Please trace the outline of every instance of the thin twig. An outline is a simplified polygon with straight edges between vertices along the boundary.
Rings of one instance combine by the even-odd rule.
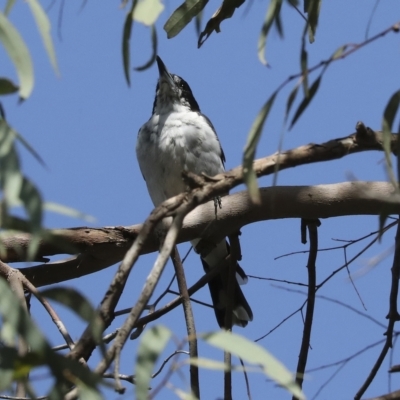
[[[227,277],[225,313],[224,327],[228,331],[232,332],[233,316],[233,307],[235,292],[236,268],[238,259],[240,252],[240,247],[238,235],[229,235],[230,249],[230,259]],[[226,370],[224,372],[224,400],[232,400],[232,373],[231,369],[232,365],[232,360],[231,353],[224,351],[224,362],[226,366]]]
[[[9,268],[9,274],[7,280],[9,284],[11,289],[19,300],[20,304],[25,311],[29,314],[29,312],[26,301],[24,293],[23,284],[21,280],[21,274],[16,270],[10,267]],[[16,382],[15,396],[23,398],[27,396],[27,393],[25,388],[25,384],[29,377],[29,373]],[[17,341],[18,356],[22,358],[28,354],[29,350],[28,344],[23,336],[19,335]]]
[[[355,400],[359,400],[368,388],[374,379],[384,360],[389,350],[392,346],[392,342],[395,323],[400,320],[400,316],[398,312],[397,306],[400,272],[400,225],[398,225],[395,240],[396,246],[394,254],[393,263],[391,270],[392,274],[391,289],[389,300],[389,312],[387,318],[389,319],[388,326],[386,333],[386,340],[381,352],[376,361],[367,378],[354,397]]]
[[[239,360],[242,366],[243,370],[243,372],[245,380],[247,395],[249,400],[252,400],[251,392],[250,390],[250,386],[247,373],[243,360],[240,357]]]
[[[182,302],[184,313],[188,336],[189,352],[191,358],[198,358],[197,341],[195,325],[193,314],[184,271],[180,255],[176,246],[174,246],[171,257],[175,270],[179,291],[182,298]],[[198,400],[200,397],[199,370],[197,366],[190,364],[190,380],[192,393]]]
[[[64,339],[69,349],[73,349],[74,343],[65,326],[56,312],[49,302],[40,293],[34,285],[18,270],[11,267],[4,263],[0,259],[0,268],[2,275],[6,271],[16,277],[29,292],[32,293],[43,306],[48,313]]]
[[[132,309],[129,315],[120,329],[114,342],[107,351],[107,357],[100,362],[94,371],[101,374],[104,373],[117,353],[121,351],[123,346],[128,338],[130,333],[134,327],[144,308],[147,304],[154,290],[174,246],[180,229],[182,225],[183,215],[179,214],[174,218],[171,226],[168,231],[162,247],[152,270],[147,278],[143,289],[136,304]]]

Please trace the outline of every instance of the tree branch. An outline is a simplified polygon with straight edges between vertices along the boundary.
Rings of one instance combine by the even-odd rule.
[[[261,188],[261,207],[254,206],[245,191],[224,197],[222,209],[218,213],[218,220],[215,220],[214,207],[212,203],[199,206],[185,217],[183,227],[178,238],[178,244],[199,237],[207,229],[207,237],[219,239],[240,230],[245,225],[264,220],[288,218],[324,218],[355,215],[379,215],[383,209],[389,214],[399,214],[400,205],[388,200],[393,191],[392,184],[385,182],[345,182],[336,184],[312,186],[289,186]],[[128,227],[80,228],[62,229],[54,231],[62,240],[75,246],[79,254],[71,259],[42,264],[20,270],[33,285],[37,287],[69,280],[99,271],[121,261],[140,231],[142,224]],[[11,237],[3,239],[5,254],[1,260],[9,263],[23,260],[24,252],[30,244],[30,234],[17,234]],[[53,244],[42,242],[37,253],[40,257],[63,253]],[[153,232],[140,252],[143,254],[157,251],[159,247],[158,237]]]

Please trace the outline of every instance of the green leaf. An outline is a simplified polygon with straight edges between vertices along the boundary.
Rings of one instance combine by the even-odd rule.
[[[331,58],[331,60],[334,60],[340,58],[348,47],[348,45],[342,45],[344,46],[340,46],[333,54]]]
[[[20,86],[19,91],[20,98],[24,99],[28,98],[32,91],[34,83],[33,67],[30,55],[28,49],[19,33],[3,13],[0,12],[0,40],[3,44],[8,54],[12,60],[16,68],[19,79]]]
[[[268,66],[268,63],[265,57],[265,51],[267,38],[269,33],[270,29],[275,21],[277,21],[279,16],[283,0],[272,0],[269,4],[266,16],[262,28],[259,38],[258,45],[258,56],[261,63]],[[281,36],[283,33],[281,27]]]
[[[96,388],[101,379],[98,375],[93,373],[77,361],[69,359],[54,352],[47,341],[32,320],[26,311],[21,305],[19,300],[9,287],[4,278],[0,277],[0,314],[2,318],[1,333],[2,339],[8,341],[19,335],[25,340],[30,349],[29,353],[14,362],[14,372],[20,373],[25,372],[31,367],[39,365],[47,365],[50,369],[55,380],[55,384],[53,388],[53,393],[62,392],[60,388],[65,385],[65,379],[70,379],[70,382],[76,384],[77,380],[81,381],[89,387]]]
[[[51,63],[57,76],[59,73],[56,56],[50,32],[51,28],[50,22],[46,14],[38,0],[26,0],[31,10],[40,33],[47,53]]]
[[[91,400],[103,400],[104,398],[101,394],[96,388],[95,386],[90,386],[86,384],[82,381],[78,379],[75,383],[77,387],[80,399]]]
[[[17,0],[8,0],[5,8],[4,14],[7,16],[11,10],[14,5],[16,1]]]
[[[172,389],[173,391],[177,396],[180,400],[198,400],[196,396],[193,394],[189,392],[186,392],[178,388],[174,387]]]
[[[4,278],[0,277],[0,314],[2,317],[3,323],[1,328],[2,330],[2,339],[6,338],[6,343],[11,343],[12,339],[16,337],[16,335],[21,335],[30,347],[32,352],[42,353],[50,348],[42,335],[27,313],[22,307],[19,300],[11,290]]]
[[[123,30],[122,48],[123,64],[124,72],[126,80],[130,87],[130,42],[133,23],[133,13],[137,4],[138,0],[132,0],[132,4],[131,8],[127,14],[125,20]]]
[[[19,203],[21,189],[23,185],[23,178],[20,172],[20,166],[19,161],[14,144],[14,137],[9,127],[5,121],[1,118],[0,123],[0,179],[0,185],[3,190],[6,203],[6,207],[16,205]]]
[[[53,212],[73,218],[81,219],[91,223],[96,222],[96,218],[90,215],[80,212],[80,211],[70,207],[60,204],[52,202],[44,202],[43,204],[43,208],[47,211]]]
[[[305,47],[305,43],[304,36],[302,39],[301,56],[300,64],[302,73],[302,77],[303,87],[304,96],[307,97],[309,96],[308,77],[308,53]]]
[[[12,81],[6,78],[0,78],[0,95],[5,95],[14,93],[18,91],[19,89],[19,87],[15,85]]]
[[[157,20],[159,16],[164,9],[164,5],[158,0],[140,0],[137,4],[133,11],[133,18],[137,21],[147,26],[153,26]]]
[[[155,62],[157,54],[157,45],[158,47],[157,33],[155,25],[152,25],[151,28],[152,51],[152,54],[148,62],[147,62],[143,65],[134,69],[137,71],[142,71],[148,68]]]
[[[258,114],[250,130],[247,138],[247,142],[245,146],[243,158],[243,171],[244,181],[247,186],[251,200],[257,204],[261,203],[256,175],[253,168],[253,163],[257,147],[262,131],[264,125],[278,92],[276,90],[268,100]]]
[[[284,365],[261,346],[237,334],[221,330],[217,332],[201,335],[202,338],[209,344],[222,350],[232,354],[251,364],[259,365],[266,376],[270,378],[290,392],[299,399],[305,400],[305,396],[295,381],[294,376]]]
[[[323,74],[325,70],[320,74],[320,75],[313,83],[309,89],[308,94],[309,95],[304,97],[304,98],[297,109],[293,118],[289,129],[291,129],[308,106],[316,94],[320,84]]]
[[[46,167],[46,166],[43,160],[40,156],[34,149],[25,139],[25,138],[12,128],[7,122],[4,118],[0,120],[0,129],[3,129],[3,135],[7,135],[9,143],[10,146],[14,144],[16,138],[28,151],[42,166]],[[10,151],[9,147],[7,150],[0,150],[0,155],[4,155]]]
[[[22,185],[20,194],[20,198],[24,204],[24,206],[29,216],[30,221],[33,232],[38,232],[41,228],[43,212],[42,211],[42,200],[41,195],[38,190],[27,178],[23,177]]]
[[[392,162],[391,157],[391,139],[392,131],[394,120],[398,111],[400,107],[400,90],[392,95],[388,103],[385,108],[383,118],[382,124],[383,138],[383,146],[385,154],[386,164],[386,169],[392,184],[398,190],[398,182],[395,177],[393,170]],[[400,179],[400,176],[397,178]]]
[[[305,4],[306,9],[305,10],[308,14],[308,26],[309,40],[312,44],[315,40],[316,28],[317,28],[320,11],[321,5],[321,0],[308,0]]]
[[[0,391],[4,391],[11,386],[14,376],[14,368],[16,361],[18,358],[18,353],[16,349],[3,345],[0,349]]]
[[[185,28],[188,23],[195,17],[200,14],[208,2],[208,0],[187,0],[179,6],[172,14],[167,21],[164,26],[168,38],[172,38],[179,34],[181,30]]]
[[[25,138],[16,131],[15,130],[11,128],[12,133],[14,134],[16,138],[40,164],[44,167],[46,167],[46,165],[43,159],[42,158],[31,145],[27,142]]]
[[[300,82],[297,82],[291,93],[289,94],[286,105],[285,117],[284,118],[285,124],[287,120],[292,106],[295,99],[296,99],[299,87],[300,87],[302,80],[298,81]]]
[[[255,367],[248,367],[236,366],[232,365],[230,370],[226,363],[205,358],[200,357],[196,358],[190,358],[184,362],[186,363],[197,366],[197,367],[204,368],[212,370],[227,371],[231,370],[232,371],[238,371],[243,372],[241,371],[252,372],[260,372],[260,369]]]
[[[136,360],[135,375],[135,394],[137,400],[148,400],[148,392],[149,384],[154,366],[159,356],[167,344],[172,334],[171,330],[159,324],[144,332],[142,336]]]

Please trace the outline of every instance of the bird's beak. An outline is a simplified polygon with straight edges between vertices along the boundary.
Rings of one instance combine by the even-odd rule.
[[[176,85],[171,75],[167,69],[165,65],[159,56],[157,56],[156,59],[159,71],[160,80],[161,79],[162,79],[166,81],[170,87],[171,88],[175,87]]]

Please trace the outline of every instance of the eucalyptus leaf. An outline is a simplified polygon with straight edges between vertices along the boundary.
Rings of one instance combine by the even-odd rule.
[[[259,365],[265,375],[290,392],[300,400],[305,400],[305,396],[295,381],[294,374],[287,370],[285,366],[271,354],[261,346],[240,335],[221,330],[217,332],[201,335],[201,338],[211,345],[234,355],[251,364]]]
[[[18,91],[19,89],[19,87],[15,85],[12,81],[6,78],[0,78],[0,95],[3,95],[12,94]]]
[[[122,52],[123,62],[124,74],[129,87],[130,85],[130,42],[132,30],[133,22],[133,13],[137,4],[138,0],[132,0],[132,5],[125,18],[123,29],[122,48]]]
[[[161,325],[157,325],[146,331],[142,335],[136,361],[135,372],[135,395],[137,400],[148,400],[148,390],[153,369],[156,362],[159,356],[167,344],[172,334],[172,332],[167,328]]]
[[[152,50],[152,54],[149,60],[143,65],[134,69],[137,71],[142,71],[150,67],[155,61],[156,60],[158,43],[156,27],[157,26],[153,25],[151,27],[151,32]]]
[[[173,38],[183,30],[191,21],[195,17],[199,15],[204,8],[208,2],[208,0],[187,0],[179,6],[172,14],[167,21],[164,26],[168,38]]]
[[[59,71],[55,52],[53,43],[50,32],[51,30],[51,25],[46,13],[38,0],[25,0],[29,5],[40,33],[47,53],[50,61],[56,73],[59,74]]]
[[[75,209],[64,205],[52,202],[44,202],[43,204],[43,208],[47,211],[53,212],[73,218],[75,218],[83,220],[91,223],[96,222],[96,218],[92,216]]]
[[[243,171],[244,181],[248,189],[250,197],[254,203],[258,204],[261,201],[257,182],[257,178],[253,168],[253,163],[257,147],[262,131],[264,125],[278,92],[276,90],[270,97],[258,114],[249,132],[243,155]]]
[[[13,25],[1,11],[0,13],[0,39],[16,68],[19,81],[19,95],[21,99],[25,99],[29,97],[32,91],[34,83],[33,65],[31,59],[28,49],[20,34]]]
[[[34,323],[26,311],[21,305],[19,300],[11,290],[4,278],[0,277],[0,315],[2,319],[2,338],[4,338],[4,329],[8,330],[6,336],[11,335],[15,337],[19,334],[30,348],[30,352],[25,356],[18,358],[14,363],[14,372],[21,373],[25,373],[31,368],[38,365],[47,365],[50,369],[55,382],[51,392],[63,394],[68,389],[65,384],[67,378],[72,383],[76,384],[78,380],[90,387],[97,390],[97,385],[101,382],[101,378],[75,360],[70,359],[56,353],[51,349],[50,345]]]
[[[400,175],[396,180],[396,178],[393,171],[393,167],[391,157],[391,139],[394,120],[398,111],[400,108],[400,90],[394,93],[389,100],[386,106],[384,111],[382,123],[383,139],[383,146],[385,155],[386,163],[386,169],[388,173],[390,179],[394,187],[398,189],[398,179],[400,179]]]
[[[308,91],[308,96],[305,96],[300,104],[297,109],[293,118],[289,129],[291,129],[295,124],[305,110],[309,105],[317,92],[325,69],[324,69],[320,76],[315,80],[311,86]]]
[[[258,41],[258,56],[261,63],[265,65],[268,65],[265,55],[266,42],[268,37],[269,32],[273,24],[277,19],[280,13],[281,7],[284,0],[272,0],[269,4],[266,15]],[[280,34],[283,34],[282,30]]]

